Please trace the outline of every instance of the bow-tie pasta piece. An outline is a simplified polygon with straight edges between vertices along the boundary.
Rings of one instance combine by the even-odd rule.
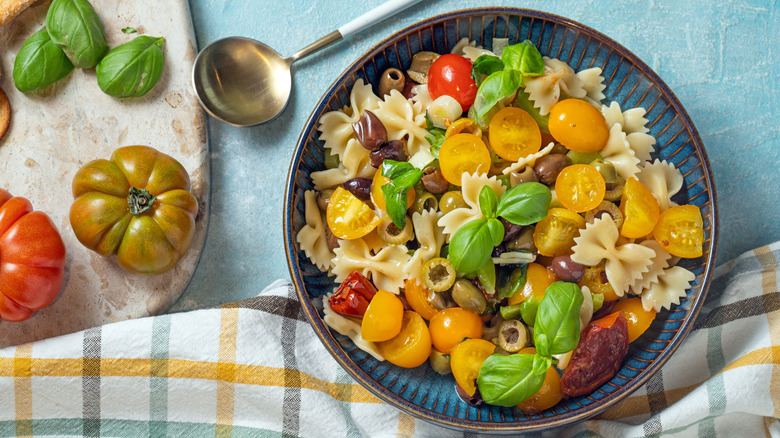
[[[309,259],[323,272],[328,271],[332,266],[333,253],[329,249],[324,225],[325,221],[316,201],[317,195],[315,191],[309,190],[304,193],[305,211],[305,221],[306,223],[298,233],[296,239],[300,246]]]
[[[553,58],[543,57],[545,65],[543,74],[535,77],[525,78],[525,92],[529,94],[529,98],[533,103],[535,107],[539,109],[541,115],[546,115],[550,113],[550,109],[559,101],[562,93],[568,96],[576,98],[584,98],[587,94],[582,82],[577,76],[572,68],[562,61]]]
[[[495,176],[489,177],[484,174],[475,173],[473,174],[464,173],[461,178],[461,187],[463,198],[468,207],[454,209],[441,217],[438,222],[439,226],[443,227],[445,234],[451,235],[455,233],[460,227],[473,220],[484,218],[478,204],[479,193],[485,185],[489,186],[495,191],[496,195],[500,198],[506,190],[504,186]]]
[[[679,170],[667,162],[656,159],[655,161],[642,167],[636,175],[636,177],[643,185],[649,189],[658,202],[661,212],[677,205],[671,199],[682,187],[684,180],[682,175]]]
[[[662,308],[670,309],[672,304],[676,305],[680,304],[680,298],[684,297],[691,284],[696,278],[695,274],[684,268],[679,266],[674,266],[664,270],[655,283],[650,284],[647,288],[642,291],[641,296],[643,307],[646,310],[654,309],[656,312],[660,312]]]
[[[366,243],[361,239],[354,240],[339,240],[340,246],[334,250],[333,267],[331,272],[337,276],[335,280],[338,284],[345,280],[352,271],[358,271],[373,282],[377,289],[382,289],[397,294],[403,286],[404,279],[403,268],[409,261],[410,257],[406,245],[388,246],[373,254]]]

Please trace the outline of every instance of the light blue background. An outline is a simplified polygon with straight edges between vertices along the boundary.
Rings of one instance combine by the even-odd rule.
[[[669,85],[694,121],[709,155],[718,195],[720,222],[718,265],[748,250],[780,239],[778,155],[780,122],[778,106],[778,50],[780,22],[777,1],[704,1],[684,0],[662,1],[529,1],[425,0],[418,5],[320,53],[294,64],[294,94],[284,115],[269,124],[244,130],[210,122],[212,193],[210,223],[204,250],[192,281],[173,311],[212,306],[253,296],[276,278],[289,278],[282,233],[285,179],[298,136],[320,96],[353,60],[391,34],[419,20],[454,10],[486,6],[511,6],[541,10],[574,19],[615,39],[647,63]],[[199,48],[220,37],[239,35],[261,40],[286,57],[384,1],[380,0],[349,1],[345,0],[189,0]]]

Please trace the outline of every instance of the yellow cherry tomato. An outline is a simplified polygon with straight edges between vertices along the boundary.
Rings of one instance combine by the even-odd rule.
[[[533,236],[534,243],[540,255],[551,257],[569,254],[574,243],[574,238],[578,237],[580,230],[585,228],[586,224],[586,220],[580,215],[574,212],[564,208],[551,208],[545,217],[535,225]]]
[[[641,336],[650,326],[656,315],[655,310],[646,311],[642,305],[641,298],[636,297],[634,298],[628,298],[617,301],[612,311],[615,312],[622,311],[624,316],[627,321],[628,327],[629,342],[632,342]]]
[[[486,359],[494,353],[496,346],[491,342],[481,339],[469,339],[461,342],[452,349],[450,362],[453,375],[459,386],[472,397],[476,391],[476,386],[475,381],[479,374],[479,370]]]
[[[546,290],[549,286],[557,280],[553,272],[540,264],[536,263],[530,263],[527,268],[526,275],[526,282],[522,289],[515,293],[512,297],[508,298],[508,305],[518,304],[533,296],[543,297]]]
[[[694,205],[680,205],[668,209],[662,212],[653,231],[654,238],[667,252],[678,257],[689,258],[700,257],[703,253],[702,247],[704,242],[703,221],[700,209]]]
[[[331,232],[337,237],[341,239],[356,239],[365,236],[375,229],[380,220],[370,207],[347,190],[339,186],[333,193],[329,200],[326,211],[326,219]]]
[[[377,348],[384,358],[395,365],[406,368],[414,368],[424,363],[428,360],[431,350],[431,338],[429,330],[422,317],[414,311],[404,311],[402,321],[400,332],[396,336],[389,340],[377,343]]]
[[[370,194],[371,199],[375,206],[383,211],[386,211],[386,204],[383,191],[382,191],[381,187],[391,182],[391,179],[382,175],[381,168],[378,169],[373,178]],[[413,204],[416,194],[414,187],[411,187],[407,193],[407,210]]]
[[[604,294],[604,301],[615,301],[620,298],[607,280],[605,270],[605,262],[604,262],[592,267],[586,265],[583,277],[579,284],[580,288],[587,286],[590,292],[594,294]]]
[[[404,311],[403,304],[399,298],[393,293],[379,289],[369,303],[362,320],[361,329],[361,333],[364,340],[374,342],[386,341],[398,335],[401,330]]]
[[[559,142],[571,150],[584,153],[597,152],[603,149],[609,137],[609,130],[605,118],[597,108],[587,102],[577,99],[564,99],[555,104],[551,109],[548,124],[550,134]]]
[[[650,191],[640,182],[635,177],[627,178],[624,188],[619,207],[624,216],[624,220],[620,230],[621,235],[628,238],[638,238],[646,236],[652,232],[660,216],[660,211],[659,206],[655,198]]]
[[[606,189],[605,181],[603,177],[595,167],[583,164],[576,164],[564,168],[559,174],[555,182],[555,190],[558,200],[565,208],[578,213],[586,212],[595,208],[599,205],[604,198]]]
[[[449,354],[454,346],[466,338],[480,339],[482,336],[483,325],[480,316],[473,312],[457,307],[442,310],[436,313],[431,319],[429,325],[433,345],[436,349],[445,354]]]
[[[538,414],[545,410],[554,406],[562,400],[563,396],[560,383],[560,376],[553,366],[547,369],[542,387],[534,395],[518,404],[517,407],[526,414]],[[535,354],[536,350],[532,347],[528,347],[518,352],[524,354]]]
[[[541,133],[538,124],[528,112],[516,107],[506,107],[497,112],[491,120],[489,124],[488,138],[492,149],[498,156],[506,160],[514,161],[539,151],[542,143]]]
[[[460,133],[447,138],[442,145],[439,152],[439,160],[440,168],[445,179],[452,184],[459,186],[461,185],[461,175],[464,173],[472,174],[476,172],[487,173],[490,168],[491,162],[490,154],[485,144],[480,137],[466,133]]]
[[[428,299],[429,294],[429,290],[418,281],[415,279],[406,279],[404,282],[404,292],[406,300],[410,307],[422,317],[426,320],[429,320],[439,311],[433,307]]]

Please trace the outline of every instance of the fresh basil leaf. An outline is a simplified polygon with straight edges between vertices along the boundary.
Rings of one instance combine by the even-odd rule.
[[[382,175],[390,179],[394,179],[403,174],[413,170],[414,166],[407,162],[398,161],[390,160],[384,160],[382,163]]]
[[[535,182],[527,182],[516,186],[506,192],[501,198],[498,205],[497,212],[499,216],[514,224],[523,226],[532,224],[538,222],[546,216],[552,196],[549,188],[543,184]]]
[[[546,334],[541,332],[537,332],[536,327],[534,330],[534,344],[538,354],[546,356],[551,356],[550,349],[550,341]]]
[[[13,73],[14,84],[19,91],[25,93],[46,87],[65,77],[75,68],[62,49],[53,43],[45,27],[25,41],[19,51],[14,62]]]
[[[533,44],[528,39],[524,42],[505,47],[502,53],[501,58],[506,68],[519,71],[524,76],[536,76],[544,74],[544,61],[541,54]]]
[[[549,134],[549,129],[548,125],[549,121],[549,114],[541,116],[539,108],[535,107],[533,102],[531,101],[528,93],[527,93],[522,89],[518,91],[516,101],[519,108],[524,110],[529,113],[539,126],[540,130]]]
[[[407,202],[406,193],[409,189],[398,188],[391,184],[386,184],[381,187],[386,205],[386,212],[396,226],[401,230],[405,225],[405,217]]]
[[[433,156],[438,159],[440,149],[442,145],[446,139],[445,135],[446,131],[438,128],[434,128],[429,130],[430,134],[424,137],[431,146],[430,151]],[[442,131],[440,132],[434,132],[436,131]]]
[[[493,249],[492,238],[486,219],[477,219],[469,222],[458,229],[451,237],[449,249],[449,259],[457,271],[464,273],[469,273],[474,272],[482,266],[490,256]]]
[[[526,324],[530,327],[534,327],[535,320],[539,305],[542,300],[542,297],[537,295],[532,295],[531,297],[523,301],[520,305],[521,306],[520,311],[521,317]]]
[[[521,311],[522,303],[518,304],[514,304],[500,307],[499,311],[501,316],[504,320],[513,319],[518,319],[521,315]]]
[[[471,76],[475,81],[477,86],[479,86],[485,78],[493,73],[504,69],[504,64],[500,57],[489,55],[481,55],[473,63]]]
[[[486,78],[479,87],[477,91],[477,95],[475,99],[476,111],[478,117],[482,117],[501,100],[510,96],[519,88],[522,82],[522,75],[516,70],[504,70],[495,72]]]
[[[508,282],[503,287],[499,289],[498,298],[502,299],[511,297],[525,286],[526,280],[527,265],[523,265],[513,270]]]
[[[95,67],[107,53],[108,47],[103,31],[103,27],[99,17],[90,3],[86,0],[53,0],[47,12],[45,24],[52,41],[63,49],[66,55],[75,66],[84,69]]]
[[[121,30],[121,31],[126,34],[130,34],[138,32],[136,31],[138,30],[132,27],[126,27]]]
[[[421,169],[412,168],[411,170],[392,179],[392,184],[399,188],[411,188],[415,183],[421,179],[423,172]]]
[[[532,372],[536,375],[540,375],[544,376],[552,364],[552,357],[548,356],[544,356],[537,354],[534,357],[533,368]]]
[[[479,206],[483,216],[488,219],[496,217],[496,210],[498,202],[498,197],[494,190],[488,185],[482,187],[478,196],[478,200]]]
[[[162,73],[164,62],[164,55],[163,50],[164,38],[160,38],[145,36],[139,36],[134,39],[111,50],[99,63],[96,70],[96,74],[99,87],[107,94],[118,98],[131,97],[139,97],[144,95],[156,85]]]
[[[580,334],[580,323],[579,314],[584,299],[580,287],[573,283],[559,281],[550,285],[545,292],[544,297],[539,305],[534,326],[534,340],[540,353],[538,337],[545,337],[549,345],[549,354],[563,354],[572,350],[578,345]]]
[[[487,223],[488,229],[490,230],[492,241],[493,247],[500,245],[503,240],[505,230],[503,225],[498,219],[494,218],[488,218]]]
[[[496,270],[495,265],[490,257],[489,257],[481,267],[476,271],[477,277],[488,295],[491,295],[495,293],[496,285]]]
[[[542,386],[545,374],[539,375],[534,373],[534,364],[536,355],[530,354],[514,354],[507,356],[495,354],[487,358],[480,369],[477,381],[477,385],[484,401],[493,405],[512,407],[537,393]]]

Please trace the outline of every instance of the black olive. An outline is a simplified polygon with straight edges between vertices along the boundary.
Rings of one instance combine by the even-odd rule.
[[[400,140],[392,140],[383,145],[381,148],[370,153],[371,165],[376,168],[381,167],[383,161],[386,159],[397,161],[407,161],[407,157],[405,150],[404,142]]]
[[[506,247],[503,242],[493,249],[491,256],[494,257],[499,257],[502,253],[506,252]]]
[[[449,182],[444,178],[440,169],[434,166],[430,166],[423,169],[422,183],[427,191],[434,194],[441,194],[447,191],[449,187]]]
[[[459,397],[464,401],[470,405],[476,407],[481,406],[484,402],[484,401],[478,388],[476,388],[475,394],[472,396],[467,393],[461,386],[456,383],[456,392]]]
[[[519,236],[523,228],[522,226],[514,224],[508,221],[502,217],[499,217],[499,221],[503,224],[504,228],[504,236],[501,242],[505,242],[513,240]]]
[[[354,195],[354,196],[363,201],[368,201],[370,198],[370,194],[372,182],[371,178],[360,177],[356,177],[349,180],[343,183],[343,187]]]
[[[538,159],[533,168],[541,183],[548,185],[553,184],[562,170],[566,167],[572,164],[571,159],[565,155],[561,154],[549,154]]]
[[[573,261],[569,255],[561,255],[553,258],[551,265],[553,271],[557,278],[562,281],[574,283],[579,283],[582,279],[584,275],[585,269],[583,265]]]
[[[368,110],[364,110],[359,120],[352,125],[356,137],[363,147],[371,151],[377,151],[383,144],[387,142],[387,130],[379,118],[372,112]]]

